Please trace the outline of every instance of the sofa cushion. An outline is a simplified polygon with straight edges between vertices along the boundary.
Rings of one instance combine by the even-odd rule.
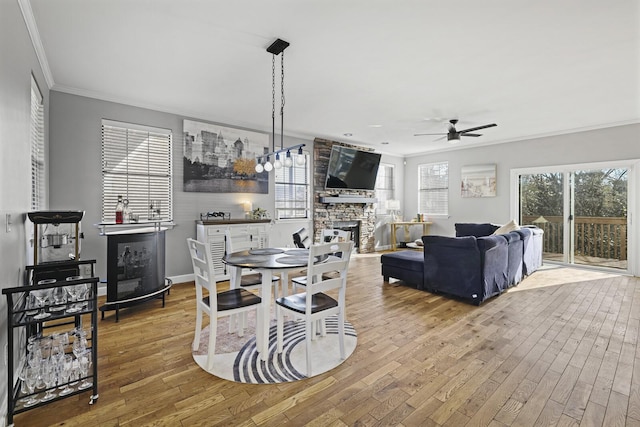
[[[456,237],[460,237],[471,236],[478,237],[487,236],[493,234],[495,230],[499,228],[499,226],[494,224],[488,223],[456,223],[455,225]]]
[[[522,235],[519,230],[516,231],[513,231],[497,236],[506,239],[508,246],[508,266],[507,270],[508,274],[508,281],[507,286],[513,286],[518,284],[522,280],[523,264],[524,240],[522,239]]]
[[[422,252],[411,250],[403,251],[381,254],[381,262],[385,265],[391,267],[399,267],[407,270],[423,272],[424,266],[423,267],[424,257]]]
[[[520,229],[520,226],[514,221],[516,220],[511,220],[510,222],[501,226],[492,233],[492,234],[497,235],[501,235],[506,234],[510,232],[515,231]]]

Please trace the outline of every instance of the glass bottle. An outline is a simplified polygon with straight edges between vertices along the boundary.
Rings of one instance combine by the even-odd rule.
[[[124,223],[130,223],[131,217],[131,210],[129,206],[129,200],[124,198],[123,202],[122,221]]]
[[[115,220],[116,224],[122,224],[123,222],[123,212],[124,208],[123,199],[122,195],[119,195],[115,211]]]

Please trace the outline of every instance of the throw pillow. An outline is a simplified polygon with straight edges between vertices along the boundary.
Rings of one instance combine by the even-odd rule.
[[[498,228],[493,234],[494,235],[506,234],[512,231],[519,230],[520,226],[514,221],[516,220],[511,220],[510,222]]]

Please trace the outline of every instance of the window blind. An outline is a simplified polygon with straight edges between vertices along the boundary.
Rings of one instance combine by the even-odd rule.
[[[44,181],[45,169],[44,146],[44,113],[43,98],[36,82],[32,75],[31,80],[31,102],[30,125],[30,140],[31,162],[31,210],[34,211],[45,208],[45,186]]]
[[[140,220],[149,219],[151,200],[160,200],[160,218],[166,220],[172,219],[172,134],[170,130],[104,120],[102,120],[102,173],[103,177],[102,222],[115,222],[115,209],[119,194],[129,201],[129,206],[133,214],[138,214]]]
[[[419,212],[429,215],[448,215],[448,162],[440,162],[438,163],[423,164],[418,166],[419,192]]]
[[[305,161],[303,165],[296,164],[295,159],[299,154],[291,154],[294,160],[292,167],[283,167],[279,169],[275,169],[275,202],[276,218],[281,219],[308,218],[310,209],[310,190],[309,177],[310,173],[309,156],[304,153]]]
[[[394,200],[394,191],[395,187],[394,178],[394,165],[381,163],[378,169],[375,191],[377,202],[375,207],[376,213],[383,214],[389,213],[386,207],[386,200]]]

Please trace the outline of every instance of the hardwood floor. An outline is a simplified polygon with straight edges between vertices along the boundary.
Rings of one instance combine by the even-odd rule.
[[[191,352],[195,314],[194,291],[192,284],[175,285],[163,309],[158,301],[121,312],[120,323],[115,323],[112,312],[99,325],[99,400],[89,407],[89,392],[15,416],[16,426],[64,425],[69,426],[216,426],[302,426],[545,426],[640,426],[640,348],[637,343],[640,324],[640,278],[562,268],[549,268],[536,272],[517,287],[477,307],[395,284],[383,284],[378,255],[355,255],[350,266],[347,316],[358,332],[358,344],[354,354],[335,370],[307,380],[277,385],[244,385],[218,379],[201,370],[192,359]]]

